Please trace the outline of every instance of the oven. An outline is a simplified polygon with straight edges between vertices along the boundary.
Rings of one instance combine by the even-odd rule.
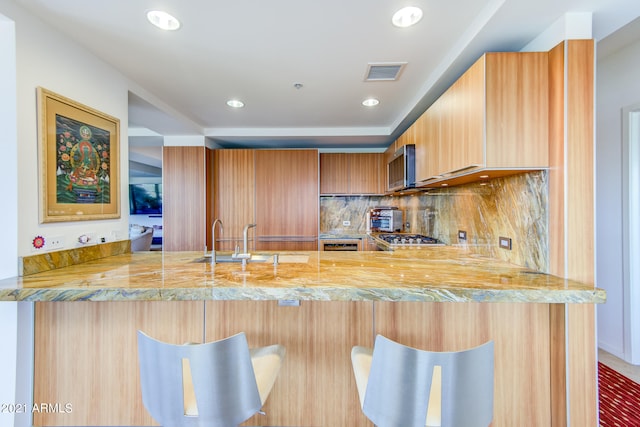
[[[320,241],[320,251],[358,251],[362,250],[362,239],[328,239]]]

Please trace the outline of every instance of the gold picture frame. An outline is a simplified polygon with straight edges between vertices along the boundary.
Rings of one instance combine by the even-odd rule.
[[[120,218],[119,155],[119,137],[120,123],[118,119],[43,88],[37,87],[39,149],[40,163],[41,223],[109,219]]]

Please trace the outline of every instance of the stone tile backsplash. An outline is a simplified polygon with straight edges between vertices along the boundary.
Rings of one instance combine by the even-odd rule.
[[[320,197],[320,233],[344,234],[353,233],[364,233],[366,229],[365,219],[367,210],[379,206],[394,206],[404,210],[405,222],[409,224],[407,232],[425,234],[435,237],[450,245],[464,244],[477,253],[543,272],[548,271],[548,184],[546,170],[490,180],[483,185],[477,183],[402,196],[334,196]],[[498,244],[499,236],[512,238],[512,250],[501,249]],[[458,242],[458,230],[467,231],[467,242]],[[344,226],[342,221],[350,221],[350,226]]]

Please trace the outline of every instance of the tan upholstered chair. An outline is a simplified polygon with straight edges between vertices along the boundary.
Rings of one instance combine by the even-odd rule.
[[[492,341],[471,349],[457,352],[429,352],[405,346],[378,335],[373,349],[357,346],[352,349],[352,362],[362,410],[367,417],[379,427],[436,427],[488,427],[493,418],[494,365]]]
[[[138,330],[138,342],[140,377],[143,403],[150,415],[163,426],[186,426],[229,427],[238,425],[260,411],[274,385],[285,354],[284,346],[276,345],[249,350],[244,332],[225,339],[209,343],[176,345],[160,342]]]

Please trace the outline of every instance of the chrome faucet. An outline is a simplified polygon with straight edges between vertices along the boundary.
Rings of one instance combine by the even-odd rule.
[[[223,224],[221,220],[219,219],[215,219],[212,226],[212,242],[211,261],[212,263],[216,263],[216,236],[215,234],[216,224],[219,224],[220,228],[220,234],[222,237],[223,233]]]
[[[244,226],[243,233],[243,252],[239,254],[236,247],[236,252],[232,256],[233,258],[240,259],[244,270],[245,265],[246,267],[247,260],[251,259],[251,255],[248,251],[248,232],[249,228],[257,227],[255,223],[253,224],[248,224]]]
[[[253,228],[257,226],[254,222],[253,224],[246,224],[243,230],[243,252],[244,254],[248,254],[248,247],[247,249],[248,243],[248,232],[249,228]]]

